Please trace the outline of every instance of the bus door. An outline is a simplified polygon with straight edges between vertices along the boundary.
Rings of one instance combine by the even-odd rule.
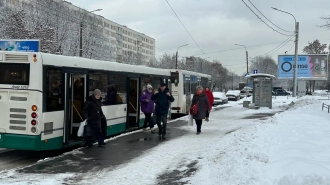
[[[79,128],[80,124],[84,119],[83,118],[82,112],[85,100],[87,95],[86,93],[87,91],[86,74],[72,73],[66,73],[65,75],[66,83],[65,87],[66,95],[65,102],[66,100],[65,113],[64,134],[64,144],[68,144],[82,140],[77,136],[77,132]]]
[[[185,79],[184,84],[185,82],[184,88],[186,89],[184,89],[186,97],[186,113],[189,114],[189,112],[191,104],[191,86],[190,77],[189,75],[185,75],[184,77]]]
[[[170,93],[172,94],[172,91],[171,80],[167,78],[163,78],[162,81],[162,83],[165,83],[167,88],[168,88]],[[169,119],[171,119],[171,115],[172,107],[171,109],[172,105],[171,107],[171,103],[172,102],[168,101],[169,105],[168,118]]]
[[[140,115],[139,117],[140,111],[139,97],[140,95],[140,82],[139,78],[136,78],[128,77],[127,80],[127,104],[128,109],[127,114],[127,122],[126,129],[129,130],[134,129],[139,127],[139,122]]]

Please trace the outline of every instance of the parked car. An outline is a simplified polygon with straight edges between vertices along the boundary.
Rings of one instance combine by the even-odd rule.
[[[249,92],[246,90],[241,90],[240,93],[240,98],[249,97]]]
[[[217,105],[224,104],[228,103],[228,98],[227,98],[225,93],[221,92],[213,92],[214,100],[213,106]]]
[[[277,96],[286,96],[291,94],[282,89],[277,89],[274,91],[276,97]]]
[[[249,94],[248,97],[252,96],[253,94],[253,90],[248,90]]]
[[[227,100],[236,100],[234,101],[240,100],[240,91],[229,91],[226,93],[226,97],[229,99]]]

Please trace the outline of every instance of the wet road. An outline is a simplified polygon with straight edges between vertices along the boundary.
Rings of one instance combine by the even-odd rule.
[[[28,173],[64,173],[68,172],[77,173],[82,173],[101,170],[105,168],[111,168],[129,161],[140,156],[144,152],[158,145],[163,142],[180,137],[186,134],[187,130],[180,129],[181,126],[187,125],[187,121],[183,120],[177,120],[167,124],[167,130],[166,139],[159,139],[158,134],[152,134],[149,132],[137,132],[126,135],[107,142],[107,145],[103,147],[99,147],[95,145],[91,148],[82,148],[71,153],[66,154],[62,156],[56,157],[50,160],[40,162],[28,167],[19,170],[19,172]],[[226,107],[218,107],[213,111],[218,111]]]

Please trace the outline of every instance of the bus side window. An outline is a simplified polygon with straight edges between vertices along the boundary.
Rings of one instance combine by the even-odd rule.
[[[126,80],[127,76],[122,74],[113,74],[110,72],[107,79],[108,83],[106,92],[106,96],[103,102],[104,105],[111,105],[126,104]]]
[[[45,94],[46,98],[46,112],[48,112],[64,110],[64,107],[62,103],[63,98],[62,91],[62,74],[60,70],[54,69],[47,69],[46,74],[46,90]]]

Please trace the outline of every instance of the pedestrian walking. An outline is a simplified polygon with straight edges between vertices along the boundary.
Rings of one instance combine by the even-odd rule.
[[[158,91],[155,91],[153,95],[151,96],[151,100],[153,100],[154,101],[156,105],[155,110],[156,118],[156,122],[159,129],[159,133],[158,131],[159,137],[161,137],[166,138],[166,137],[167,117],[169,109],[170,103],[168,102],[172,102],[175,100],[173,96],[170,93],[168,88],[167,88],[165,83],[161,83]],[[163,124],[162,126],[161,124],[161,120]]]
[[[154,123],[151,116],[154,111],[154,101],[151,100],[151,97],[153,93],[153,88],[149,83],[147,86],[147,89],[143,91],[140,97],[141,109],[142,112],[144,113],[145,117],[143,128],[144,131],[146,131],[149,123],[149,126],[152,133],[155,131],[154,127]]]
[[[209,101],[210,107],[211,108],[206,110],[206,114],[205,121],[209,122],[207,121],[209,121],[210,110],[211,112],[214,101],[214,97],[212,91],[211,92],[210,88],[206,87],[205,90],[205,94],[206,94]]]
[[[94,137],[96,137],[99,146],[101,146],[105,145],[104,138],[102,133],[101,120],[104,116],[101,106],[102,106],[101,97],[101,92],[99,89],[95,89],[92,95],[86,98],[85,107],[84,105],[83,112],[83,116],[86,121],[87,119],[87,125],[91,130],[91,134],[86,136],[86,145],[89,147],[93,147]]]
[[[192,99],[192,105],[190,106],[193,106],[197,104],[198,109],[197,114],[193,115],[193,120],[194,118],[197,126],[197,134],[200,134],[201,132],[201,128],[203,119],[206,117],[206,113],[207,109],[209,112],[210,108],[210,104],[206,94],[202,91],[204,90],[202,86],[197,86],[196,89],[196,91]]]

